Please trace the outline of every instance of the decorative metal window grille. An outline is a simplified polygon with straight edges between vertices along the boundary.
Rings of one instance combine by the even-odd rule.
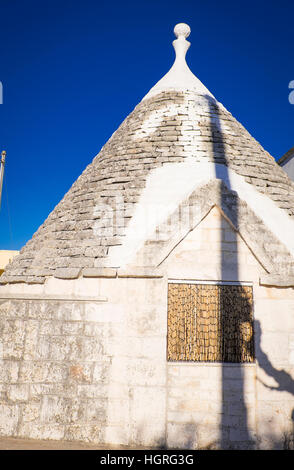
[[[253,312],[253,304],[252,287],[243,285],[201,284],[178,283],[174,282],[168,284],[168,321],[167,354],[168,361],[193,361],[216,362],[249,363],[254,361]]]

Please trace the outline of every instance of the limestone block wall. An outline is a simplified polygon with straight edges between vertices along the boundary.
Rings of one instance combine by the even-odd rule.
[[[104,347],[103,340],[107,332],[107,324],[90,321],[87,313],[91,305],[81,302],[29,300],[20,300],[16,301],[4,300],[1,303],[1,338],[2,342],[1,377],[1,434],[38,439],[101,439],[101,430],[97,422],[105,420],[107,398],[103,377],[107,376],[109,365],[109,358],[103,356]]]
[[[271,448],[274,442],[285,448],[293,448],[294,418],[294,346],[293,342],[294,310],[294,294],[293,289],[268,288],[256,285],[255,292],[255,327],[257,364],[256,369],[256,411],[257,433],[265,448]]]
[[[162,277],[135,271],[119,272],[112,278],[81,278],[74,280],[49,279],[42,285],[17,284],[0,288],[1,367],[0,372],[0,435],[40,439],[78,440],[117,445],[181,448],[280,448],[293,446],[294,374],[294,289],[266,287],[259,285],[259,278],[265,270],[243,240],[223,217],[218,209],[214,208],[203,221],[179,243],[161,265]],[[168,281],[175,280],[203,282],[237,281],[253,285],[255,345],[256,361],[252,364],[237,364],[166,362]]]
[[[227,448],[233,449],[246,448],[281,448],[293,445],[294,417],[294,372],[293,349],[294,317],[294,289],[267,288],[259,284],[259,279],[265,271],[246,244],[221,215],[218,209],[214,208],[210,213],[173,251],[164,264],[168,279],[173,280],[190,280],[198,282],[235,281],[250,283],[253,287],[255,351],[256,361],[252,364],[191,363],[178,362],[168,363],[167,435],[168,445],[172,447]]]
[[[163,289],[162,280],[145,282],[140,279],[123,279],[92,281],[92,291],[99,292],[99,283],[107,295],[112,295],[112,302],[79,300],[51,299],[25,299],[27,294],[15,293],[16,300],[2,298],[0,306],[1,355],[0,384],[1,390],[0,413],[0,435],[36,439],[78,440],[99,443],[160,446],[164,444],[165,432],[166,376],[165,345],[166,341],[165,315],[166,309],[166,296],[161,296]],[[72,288],[76,298],[81,289],[84,293],[90,280],[83,280],[83,287],[77,280]],[[71,286],[75,281],[67,281]]]

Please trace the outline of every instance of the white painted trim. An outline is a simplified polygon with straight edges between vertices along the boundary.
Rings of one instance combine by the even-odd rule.
[[[61,296],[56,295],[48,296],[27,294],[21,294],[11,293],[5,294],[0,293],[0,300],[29,300],[52,301],[59,301],[82,302],[108,302],[108,299],[105,297],[83,297],[68,296],[59,295]]]
[[[222,369],[224,367],[236,367],[240,368],[241,365],[242,369],[244,368],[242,367],[256,367],[257,365],[256,359],[255,362],[250,363],[248,362],[238,363],[220,362],[208,362],[200,361],[202,362],[192,361],[167,361],[167,366],[170,367],[175,367],[180,366],[181,368],[184,367],[189,367],[194,368],[199,366],[202,367],[213,367]]]
[[[245,201],[249,207],[263,222],[266,227],[286,246],[290,253],[294,258],[294,222],[286,212],[278,207],[276,203],[267,196],[261,193],[251,184],[247,183],[243,177],[224,165],[210,162],[194,162],[192,153],[191,157],[187,157],[187,161],[182,163],[167,163],[162,167],[154,169],[149,175],[139,201],[136,205],[135,212],[126,230],[123,244],[116,247],[111,247],[107,262],[109,266],[118,266],[125,267],[134,263],[136,255],[144,245],[145,241],[153,237],[158,226],[177,210],[180,204],[199,188],[216,179],[222,179],[230,191],[235,191],[240,199]]]
[[[236,285],[253,286],[253,282],[233,281],[216,281],[196,280],[192,280],[188,279],[184,280],[183,279],[179,280],[175,279],[168,279],[168,283],[185,284],[190,284],[211,285]]]

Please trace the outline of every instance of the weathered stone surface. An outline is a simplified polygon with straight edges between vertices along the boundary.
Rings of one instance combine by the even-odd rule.
[[[282,287],[294,287],[294,276],[282,276],[278,274],[277,275],[273,274],[268,274],[270,275],[263,275],[260,279],[260,284],[263,285],[273,286]]]
[[[72,267],[70,268],[60,268],[55,271],[54,275],[56,278],[65,279],[74,279],[78,278],[81,271],[81,268],[77,267],[77,268]]]
[[[82,272],[83,277],[89,277],[98,278],[102,277],[109,278],[115,278],[117,274],[117,270],[116,269],[108,268],[102,268],[97,267],[93,268],[84,268]]]
[[[17,426],[19,417],[19,407],[14,405],[0,404],[0,414],[1,418],[0,423],[0,435],[5,436],[10,435],[8,436],[13,436],[16,431]]]

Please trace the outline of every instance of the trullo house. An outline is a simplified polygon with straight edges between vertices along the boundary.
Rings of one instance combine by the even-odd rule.
[[[293,447],[294,387],[294,184],[278,164],[191,72],[185,61],[190,27],[181,23],[174,28],[176,60],[169,72],[157,83],[128,116],[26,245],[7,267],[0,279],[1,370],[0,435],[23,438],[83,441],[115,446],[193,449],[281,449]]]

